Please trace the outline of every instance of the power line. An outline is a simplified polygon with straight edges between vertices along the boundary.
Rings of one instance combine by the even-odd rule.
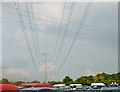
[[[69,48],[67,53],[63,62],[59,68],[57,72],[59,72],[61,70],[65,63],[74,45],[78,36],[80,31],[82,28],[82,26],[79,26],[76,32],[71,45],[70,48]],[[87,16],[89,10],[92,3],[92,0],[90,0],[83,15],[82,19],[80,23],[81,24],[83,24]]]
[[[64,6],[62,12],[61,21],[58,31],[57,37],[54,49],[52,55],[52,59],[54,55],[56,51],[56,50],[59,40],[62,27],[63,24],[64,14],[67,3],[65,1]]]
[[[114,38],[113,36],[115,36],[114,34],[111,34],[104,31],[99,31],[99,30],[96,30],[94,29],[94,30],[93,29],[86,28],[87,31],[91,31],[91,32],[93,31],[93,32],[95,31],[95,32],[99,32],[103,34],[102,36],[104,35],[106,36],[106,33],[107,35],[111,35],[110,39],[109,37],[101,37],[101,36],[97,35],[94,34],[93,36],[92,34],[86,34],[86,33],[82,33],[82,32],[80,34],[83,35],[84,37],[87,37],[88,39],[90,38],[88,36],[92,36],[92,38],[95,38],[95,39],[101,39],[101,40],[111,40],[111,41],[117,41],[117,39]],[[47,27],[48,29],[51,29],[51,31],[56,31],[56,28],[50,27],[44,25],[39,25],[39,26]],[[6,19],[9,19],[5,21],[9,21],[10,20],[11,23],[11,20],[12,20],[12,22],[21,22],[17,20],[13,20],[14,19],[6,18]],[[75,33],[74,31],[68,31],[71,34]],[[28,24],[29,23],[24,21],[24,23]],[[63,32],[64,30],[61,30]],[[1,17],[4,18],[4,17]],[[104,34],[103,33],[104,33]],[[117,35],[116,35],[117,36]],[[111,39],[112,38],[112,39]]]
[[[38,42],[38,37],[36,29],[35,22],[34,15],[32,14],[33,23],[34,27],[36,40],[36,44],[37,46],[40,59],[42,60],[41,54],[39,53],[41,53]],[[33,7],[30,1],[31,10],[31,14],[33,10]]]
[[[67,34],[68,27],[71,19],[72,14],[74,10],[75,2],[72,2],[72,3],[69,14],[67,19],[67,23],[65,29],[63,36],[63,38],[59,49],[56,57],[55,61],[56,63],[58,59],[63,46],[65,38]]]
[[[92,26],[90,27],[90,26],[85,24],[84,25],[80,25],[84,27],[84,29],[87,29],[88,31],[96,31],[96,32],[104,33],[109,35],[113,35],[113,36],[117,34],[114,34],[113,31],[108,30],[108,31],[101,31],[101,30],[107,30],[107,29],[98,28],[94,26],[93,27]],[[47,27],[48,29],[53,29],[51,31],[56,31],[57,29],[53,27],[47,26],[46,25],[40,25],[40,24],[39,25],[38,24],[34,24],[38,26]],[[19,20],[13,19],[12,18],[8,18],[3,16],[3,17],[0,17],[0,18],[5,18],[6,20],[10,20],[11,23],[11,20],[16,22],[16,21],[19,22]],[[25,21],[22,21],[28,25],[29,25],[29,23]],[[68,30],[68,32],[76,33],[73,31]],[[64,31],[64,30],[61,30],[61,31]],[[33,24],[32,22],[31,24]],[[70,25],[71,26],[71,25]],[[91,27],[92,27],[92,28]],[[109,31],[109,32],[108,32]]]
[[[51,16],[47,15],[49,14],[40,13],[39,11],[38,15],[45,16],[51,19],[51,20],[47,20],[49,21],[53,21],[53,19],[57,18],[55,19],[58,20],[59,20],[59,18]],[[7,7],[10,9],[11,8],[12,9],[16,9],[14,7],[10,7],[6,5],[2,5],[2,6]],[[27,9],[28,10],[27,11],[31,12],[35,14],[36,14],[36,13],[32,11]],[[37,19],[41,19],[43,18],[34,17]],[[19,10],[25,11],[26,11],[26,10],[22,9]],[[12,12],[11,11],[9,12],[14,13],[15,14],[12,10]],[[54,22],[54,23],[58,23],[59,22]],[[26,16],[26,15],[22,14],[25,16]],[[29,16],[27,16],[27,17],[28,17]],[[44,20],[45,20],[45,19],[44,18]],[[61,23],[59,23],[59,24],[60,24]]]
[[[113,34],[112,30],[104,29],[99,27],[87,25],[88,24],[82,24],[81,26],[88,27],[96,29],[100,29],[105,31],[106,32],[108,32],[109,31],[109,32]],[[57,24],[55,23],[59,24],[61,23],[53,21],[53,18],[52,20],[48,20],[36,17],[33,18],[36,18],[38,20],[46,20],[44,21],[53,23]],[[75,25],[79,25],[77,24],[81,25],[78,23],[74,21],[69,21],[74,24],[71,25],[71,24],[68,25],[78,27]],[[8,13],[17,14],[12,11],[7,11],[7,13]],[[22,13],[23,16],[28,17],[27,15],[23,14]],[[67,21],[68,20],[64,20],[65,24]],[[53,16],[48,16],[51,17]],[[58,17],[57,19],[59,19]],[[21,8],[21,10],[22,10],[22,9]],[[41,15],[42,15],[42,14],[41,13]],[[108,30],[108,31],[107,31],[107,30]]]
[[[92,29],[92,31],[104,32],[105,32],[107,31],[103,31],[95,30]],[[84,25],[88,27],[89,27],[89,26],[84,24],[83,27]],[[40,26],[44,26],[44,25],[38,25]],[[47,26],[45,26],[45,27],[49,27]],[[95,26],[92,27],[95,28]],[[97,26],[96,28],[98,29]],[[71,32],[73,31],[68,31]],[[54,29],[56,28],[52,28]],[[88,29],[90,28],[86,28]],[[62,29],[61,31],[63,31]],[[87,30],[89,31],[91,30]],[[25,22],[25,21],[24,20],[24,22]],[[50,26],[50,28],[51,28],[51,27]],[[100,29],[101,29],[101,28],[100,27]],[[105,28],[105,30],[106,30],[106,29]],[[53,30],[53,31],[54,31],[55,30]],[[110,32],[110,31],[109,30],[109,32]],[[108,34],[108,33],[107,32],[107,34]],[[113,33],[112,32],[112,34],[113,34]]]
[[[29,7],[27,2],[25,2],[26,11],[28,16],[28,20],[30,28],[31,32],[32,30],[32,35],[33,43],[37,57],[38,63],[40,64],[39,56],[37,50],[35,39],[34,34],[34,30],[31,24],[32,22],[31,15],[29,11],[26,10],[29,10]]]
[[[22,29],[25,39],[27,43],[28,49],[30,53],[33,63],[35,67],[36,72],[38,72],[37,66],[35,62],[34,55],[33,57],[32,49],[31,49],[29,40],[26,32],[25,31],[25,27],[21,13],[20,8],[18,2],[17,2],[14,0],[14,1],[16,8],[17,13],[19,18]]]
[[[38,24],[40,25],[36,24],[34,25],[46,27],[56,30],[58,30],[56,28],[44,25],[42,25]],[[0,18],[4,18],[11,21],[11,20],[17,22],[15,21],[19,22],[20,21],[15,19],[4,17],[4,16]],[[25,23],[28,25],[30,24],[26,21],[22,21]],[[32,22],[31,24],[33,24]]]
[[[28,11],[38,15],[42,14],[42,15],[50,17],[48,16],[47,14],[43,14],[47,12],[40,10],[40,12],[30,11],[32,10],[27,10]],[[4,4],[0,4],[1,5],[10,9],[11,7],[11,9],[15,9],[15,7],[12,7]],[[27,9],[19,9],[21,10],[26,12],[26,10]],[[56,18],[55,16],[53,17],[52,15],[51,17]]]
[[[107,37],[101,37],[97,35],[94,35],[94,37],[93,38],[95,38],[96,37],[97,39],[101,39],[104,40],[107,39],[107,40],[116,40],[116,39],[114,39],[114,37],[113,36],[117,36],[116,34],[118,33],[112,33],[112,32],[110,32],[110,29],[109,32],[106,31],[101,31],[102,30],[105,30],[101,28],[100,29],[97,29],[93,26],[93,29],[92,28],[88,28],[89,26],[86,25],[84,26],[83,24],[83,27],[85,27],[84,29],[87,31],[90,31],[90,32],[98,32],[104,34],[102,36],[106,34],[108,35],[111,35],[111,37],[113,37],[113,39]],[[8,18],[3,16],[3,17],[0,17],[1,18],[3,19],[4,18],[6,21],[10,21],[10,22],[21,22],[19,20],[16,20],[11,18]],[[51,31],[56,31],[57,29],[53,27],[47,26],[46,25],[38,25],[38,26],[46,27],[46,28],[51,29]],[[89,34],[86,34],[86,33],[81,33],[82,35],[84,35],[84,36],[87,35],[87,36],[90,36]],[[70,30],[67,31],[72,34],[75,33],[74,31],[70,31]],[[25,24],[29,25],[29,23],[25,21],[24,21]],[[64,30],[61,30],[63,32]],[[87,26],[86,28],[85,26]],[[34,24],[37,25],[37,24]],[[11,20],[13,20],[11,21]],[[31,23],[32,24],[32,23]],[[82,25],[81,26],[82,26]],[[95,29],[94,29],[95,28]]]

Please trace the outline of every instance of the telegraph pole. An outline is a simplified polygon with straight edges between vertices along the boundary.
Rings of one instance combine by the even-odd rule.
[[[45,84],[47,81],[47,56],[48,54],[47,53],[43,53],[44,56],[45,54],[45,76],[44,74],[45,78]]]

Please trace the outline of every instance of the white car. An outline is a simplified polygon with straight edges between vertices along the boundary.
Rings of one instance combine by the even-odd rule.
[[[36,87],[30,87],[32,88],[28,88],[20,89],[20,92],[57,92],[57,89],[53,88],[44,88],[46,87],[42,88]]]

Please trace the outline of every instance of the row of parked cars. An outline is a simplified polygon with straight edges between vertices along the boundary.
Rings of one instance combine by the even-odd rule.
[[[59,84],[55,85],[49,84],[25,84],[17,86],[16,85],[0,84],[0,92],[74,92],[72,91],[77,92],[120,92],[120,89],[118,84],[112,84],[108,85],[108,88],[105,84],[101,83],[92,83],[91,86],[82,86],[82,84],[70,84],[70,86],[65,86],[65,84]]]
[[[65,84],[58,84],[53,86],[64,91],[65,92],[73,91],[76,92],[120,92],[120,88],[118,84],[117,83],[113,83],[109,85],[106,86],[104,83],[92,83],[91,86],[82,86],[82,84],[70,84],[70,86],[65,86]]]
[[[0,85],[0,92],[54,92],[58,91],[54,88],[53,87],[51,84],[25,84],[17,86],[15,85],[1,84]]]

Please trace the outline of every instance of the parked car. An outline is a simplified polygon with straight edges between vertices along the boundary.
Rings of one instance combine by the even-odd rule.
[[[76,90],[76,88],[82,88],[83,87],[82,84],[70,84],[71,90]]]
[[[81,91],[79,92],[84,91],[86,90],[83,88],[76,88],[76,91]]]
[[[70,88],[58,88],[59,92],[60,90],[65,92],[66,91],[70,91],[72,89]]]
[[[108,85],[111,89],[112,86],[112,88],[117,87],[119,87],[119,84],[115,83],[117,82],[113,83],[112,81],[112,84]]]
[[[94,89],[103,89],[101,88],[105,87],[107,86],[103,83],[91,83],[91,88]]]
[[[52,84],[21,84],[23,85],[19,85],[19,87],[20,89],[25,88],[38,87],[42,87],[53,88]]]
[[[112,88],[109,88],[101,89],[101,92],[120,92],[120,88],[114,88],[116,87]]]
[[[4,84],[0,84],[0,89],[1,87],[0,92],[20,92],[18,87],[16,85]]]
[[[32,88],[28,88],[20,89],[20,92],[57,92],[57,89],[53,88],[44,88],[34,87],[30,87]]]

